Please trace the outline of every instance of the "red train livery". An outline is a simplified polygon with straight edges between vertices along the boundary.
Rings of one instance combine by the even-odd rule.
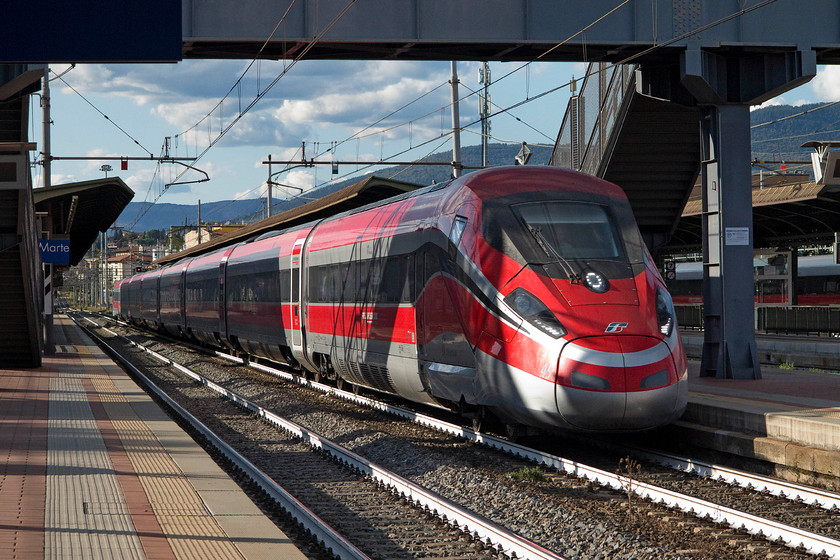
[[[281,361],[340,381],[396,394],[413,401],[447,407],[478,418],[491,413],[507,424],[578,430],[620,431],[649,429],[676,420],[685,409],[687,390],[686,364],[671,299],[644,246],[625,196],[618,186],[576,172],[554,168],[517,166],[484,170],[310,224],[277,232],[125,280],[115,286],[115,312],[130,320],[209,343],[226,345],[238,351]]]

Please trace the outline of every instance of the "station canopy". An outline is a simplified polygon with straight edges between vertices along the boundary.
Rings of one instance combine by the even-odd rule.
[[[99,233],[107,231],[116,220],[134,196],[134,192],[118,177],[112,177],[32,189],[36,212],[48,214],[49,221],[45,223],[52,238],[70,239],[70,266],[78,264],[95,241]]]
[[[754,248],[762,248],[833,243],[836,232],[840,231],[840,186],[815,183],[811,181],[808,175],[794,174],[765,175],[761,177],[753,176],[752,191]],[[702,204],[700,188],[696,186],[685,207],[680,220],[670,242],[661,249],[666,253],[676,253],[701,250],[702,242]]]
[[[220,236],[210,241],[180,252],[167,255],[155,261],[155,265],[168,265],[183,258],[197,256],[233,244],[255,238],[270,231],[281,230],[325,218],[370,204],[380,202],[392,197],[421,188],[423,185],[372,176],[323,197]]]

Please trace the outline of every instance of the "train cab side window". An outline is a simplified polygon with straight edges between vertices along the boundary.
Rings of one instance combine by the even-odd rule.
[[[450,257],[454,258],[467,224],[467,218],[462,216],[456,216],[454,220],[449,234],[449,238],[451,242],[450,249]]]

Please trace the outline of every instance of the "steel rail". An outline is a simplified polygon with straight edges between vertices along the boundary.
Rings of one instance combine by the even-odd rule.
[[[161,399],[231,461],[234,465],[240,469],[264,491],[281,505],[302,527],[308,531],[338,558],[352,560],[370,560],[370,557],[359,550],[343,536],[331,527],[254,465],[235,450],[168,395],[139,370],[100,337],[80,324],[73,315],[67,315],[110,355],[117,360],[157,396]],[[84,317],[84,319],[111,334],[139,348],[144,347]],[[158,354],[165,361],[172,362]],[[146,348],[145,351],[156,354]]]
[[[542,547],[507,530],[493,522],[460,506],[438,494],[420,486],[287,419],[281,417],[236,393],[217,384],[189,368],[104,327],[100,327],[134,346],[237,404],[253,412],[269,422],[287,431],[310,445],[327,453],[336,459],[389,488],[394,492],[435,513],[449,524],[468,534],[475,536],[506,554],[521,559],[548,560],[565,560],[564,558]],[[270,369],[258,364],[249,364],[256,367]],[[284,373],[282,377],[295,377]]]
[[[319,390],[356,403],[405,418],[426,426],[513,454],[568,474],[590,480],[601,485],[663,503],[669,507],[701,517],[706,516],[716,523],[726,524],[737,529],[744,529],[754,535],[761,534],[770,541],[780,539],[792,548],[800,546],[813,555],[823,552],[829,557],[840,558],[840,541],[682,494],[605,471],[557,456],[546,453],[423,414],[305,379],[262,364],[247,362],[251,367]],[[840,498],[830,493],[804,487],[766,479],[761,487],[776,492],[781,496],[793,496],[823,504],[830,509]],[[724,468],[708,466],[709,472],[725,478]],[[219,356],[245,363],[246,361],[218,352]],[[760,477],[754,477],[753,487],[757,486]]]
[[[840,494],[785,481],[777,480],[740,470],[661,452],[628,446],[622,447],[639,458],[677,470],[724,481],[729,484],[735,485],[793,500],[797,500],[829,510],[834,509],[840,509]]]
[[[323,384],[262,364],[248,361],[217,351],[217,356],[244,364],[259,370],[377,410],[387,412],[465,439],[510,453],[568,474],[589,480],[595,483],[662,503],[669,507],[700,517],[707,517],[714,522],[745,530],[754,535],[762,535],[769,540],[779,540],[794,548],[800,546],[813,555],[823,553],[832,558],[840,558],[840,541],[689,496],[635,480],[629,477],[612,473],[530,448],[462,426],[455,424]]]

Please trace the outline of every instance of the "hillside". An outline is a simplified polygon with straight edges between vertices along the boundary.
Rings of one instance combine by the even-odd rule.
[[[799,116],[752,129],[752,153],[754,159],[776,161],[810,161],[811,148],[801,148],[802,143],[812,140],[840,140],[840,104],[823,108],[825,103],[796,106],[773,106],[751,111],[751,123],[753,127],[796,114],[805,113]],[[810,164],[803,171],[810,173]]]
[[[823,108],[824,103],[793,107],[785,105],[768,107],[751,111],[751,126],[772,123],[752,129],[752,158],[761,161],[809,161],[811,150],[799,147],[806,141],[840,139],[840,104]],[[262,218],[264,199],[235,200],[202,204],[202,219],[224,223],[249,223]],[[133,229],[139,232],[187,224],[194,225],[197,220],[197,205],[156,204]],[[451,175],[451,169],[445,166],[389,167],[378,171],[376,175],[424,185],[445,180]],[[490,144],[489,160],[491,165],[510,165],[521,148],[519,144],[497,144]],[[131,202],[116,223],[124,227],[131,224],[142,208],[149,204]],[[465,166],[480,165],[480,146],[462,147],[462,159]],[[357,177],[328,185],[307,195],[323,196],[365,178]],[[528,165],[546,165],[550,156],[551,148],[530,147],[534,153]],[[451,161],[451,150],[430,155],[428,161]],[[282,201],[274,204],[273,212],[278,213],[295,206],[298,202]],[[797,170],[810,173],[810,165],[788,165],[788,171]],[[805,114],[777,122],[772,122],[799,113]]]

